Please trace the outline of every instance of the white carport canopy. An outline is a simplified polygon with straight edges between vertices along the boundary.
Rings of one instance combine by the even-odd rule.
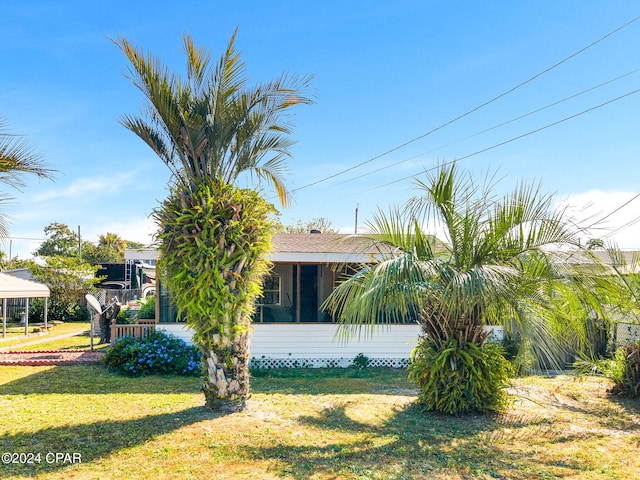
[[[3,301],[3,339],[6,335],[6,303],[5,299],[13,299],[26,298],[26,315],[25,334],[28,334],[28,320],[29,298],[45,298],[44,318],[45,330],[47,326],[47,311],[48,309],[47,300],[50,296],[50,289],[44,284],[33,280],[22,278],[5,273],[0,273],[0,297]]]

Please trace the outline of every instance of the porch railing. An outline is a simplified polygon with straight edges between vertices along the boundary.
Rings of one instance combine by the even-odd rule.
[[[111,342],[113,342],[124,336],[130,336],[136,338],[145,338],[151,335],[155,330],[155,320],[149,320],[139,319],[137,324],[116,324],[114,319],[111,325]]]

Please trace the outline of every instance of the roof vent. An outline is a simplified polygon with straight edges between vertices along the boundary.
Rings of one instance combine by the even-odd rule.
[[[321,231],[316,229],[313,229],[308,233],[313,234],[321,234]]]

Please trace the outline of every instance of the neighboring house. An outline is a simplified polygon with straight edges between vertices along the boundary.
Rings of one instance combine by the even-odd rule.
[[[310,233],[306,234],[276,234],[273,238],[273,251],[270,258],[274,265],[270,275],[265,279],[263,297],[259,302],[254,318],[251,348],[253,363],[267,367],[349,365],[357,355],[361,354],[368,358],[371,365],[394,366],[403,366],[407,364],[411,352],[418,338],[420,327],[414,323],[378,327],[374,330],[363,327],[358,339],[344,337],[334,319],[320,308],[343,274],[353,267],[365,263],[371,263],[376,256],[381,254],[368,238],[353,235]],[[160,285],[157,307],[159,328],[187,340],[191,340],[191,333],[186,324],[178,322],[166,290]]]

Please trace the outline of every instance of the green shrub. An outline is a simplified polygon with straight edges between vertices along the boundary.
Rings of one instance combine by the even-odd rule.
[[[512,365],[504,358],[502,347],[496,343],[487,343],[483,345],[452,339],[443,343],[443,348],[438,348],[435,343],[425,338],[421,338],[411,355],[411,363],[409,367],[409,379],[415,382],[420,390],[418,401],[426,410],[454,414],[474,411],[481,412],[501,410],[508,403],[505,388],[508,384]]]
[[[620,393],[632,397],[640,397],[640,341],[636,341],[635,343],[622,348],[617,351],[616,354],[623,366],[623,380],[617,387]]]
[[[194,347],[187,344],[182,340],[172,335],[156,331],[146,338],[124,337],[114,342],[108,349],[104,357],[105,365],[127,375],[134,376],[158,374],[164,375],[177,374],[175,375],[197,376],[201,374],[200,352]]]
[[[122,308],[118,313],[116,320],[116,324],[132,324],[136,323],[136,316],[135,318],[136,310],[128,308]]]
[[[618,349],[611,359],[586,360],[584,359],[579,361],[574,364],[577,372],[582,375],[588,374],[601,375],[611,379],[614,383],[613,392],[626,396],[633,397],[640,397],[640,341],[636,341],[635,343]]]
[[[91,318],[87,307],[76,302],[62,302],[48,301],[47,316],[49,321],[54,320],[60,320],[66,322],[71,321],[88,322]],[[40,298],[30,300],[29,311],[29,322],[44,322],[44,299]]]
[[[156,305],[154,296],[150,296],[141,301],[141,306],[138,312],[137,317],[141,319],[155,319],[155,305]]]
[[[368,367],[371,362],[370,358],[366,356],[362,353],[360,353],[353,359],[352,363],[355,368],[359,369],[363,369]]]

